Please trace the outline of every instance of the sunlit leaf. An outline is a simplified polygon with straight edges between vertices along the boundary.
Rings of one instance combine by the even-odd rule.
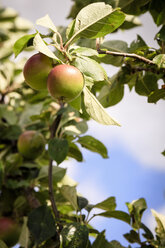
[[[85,87],[83,93],[84,91],[84,101],[87,113],[91,116],[91,118],[100,123],[106,125],[115,125],[120,126],[120,124],[115,121],[115,120],[111,118],[107,112],[96,98],[88,89],[89,88]]]

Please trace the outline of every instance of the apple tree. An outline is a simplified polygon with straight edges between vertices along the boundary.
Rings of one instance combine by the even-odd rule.
[[[104,229],[101,233],[89,223],[94,217],[114,218],[127,223],[130,227],[130,232],[124,234],[130,248],[135,246],[139,248],[165,248],[165,217],[153,210],[152,211],[157,223],[155,234],[142,222],[143,213],[147,208],[146,200],[142,198],[126,203],[128,212],[117,210],[115,196],[111,196],[94,205],[76,191],[77,184],[67,175],[67,170],[61,166],[65,160],[73,159],[81,163],[83,159],[82,147],[101,155],[103,159],[108,158],[108,152],[103,143],[96,138],[86,134],[90,118],[103,125],[121,125],[107,113],[106,108],[114,105],[121,101],[124,94],[124,87],[134,88],[137,94],[147,97],[149,103],[154,103],[165,98],[165,88],[164,84],[165,74],[165,64],[164,45],[165,39],[164,16],[165,5],[162,0],[128,1],[117,1],[113,0],[101,1],[85,1],[75,0],[68,17],[73,19],[68,27],[56,27],[48,15],[37,20],[36,24],[45,28],[45,33],[41,33],[37,30],[30,34],[31,24],[23,19],[20,21],[17,13],[10,9],[1,8],[0,15],[0,127],[0,248],[12,247],[16,244],[21,248],[101,248],[126,248],[117,240],[107,240]],[[105,36],[120,29],[130,29],[140,24],[137,16],[148,11],[160,28],[156,36],[159,45],[159,49],[150,48],[139,34],[136,41],[132,41],[130,46],[122,40],[104,40]],[[119,70],[113,77],[109,78],[102,64],[115,65]],[[100,210],[96,215],[91,212],[96,208]]]

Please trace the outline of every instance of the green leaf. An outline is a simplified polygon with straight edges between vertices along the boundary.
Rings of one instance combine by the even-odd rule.
[[[107,199],[93,206],[96,208],[99,208],[104,210],[111,211],[115,210],[116,206],[116,202],[115,197],[108,197]]]
[[[57,31],[57,30],[50,17],[48,16],[50,15],[45,15],[45,16],[41,18],[36,21],[36,24],[50,29],[51,30],[56,33]]]
[[[132,226],[136,229],[140,228],[141,224],[141,220],[143,212],[147,209],[147,207],[146,202],[144,198],[140,198],[140,199],[132,201],[131,203],[126,203],[127,206],[131,217],[132,217]]]
[[[73,63],[75,67],[76,67],[87,77],[93,78],[91,79],[94,81],[102,81],[107,78],[106,73],[100,64],[98,63],[94,60],[90,58],[84,56],[82,57],[76,57],[76,58]]]
[[[81,108],[81,95],[77,97],[77,98],[70,102],[69,103],[72,107],[79,111]]]
[[[53,167],[52,175],[54,183],[60,182],[62,180],[66,173],[66,169],[60,167],[54,166]],[[39,174],[37,178],[39,180],[48,179],[48,170],[49,166],[43,166],[40,170]]]
[[[137,78],[135,85],[135,91],[140,95],[148,96],[151,92],[156,90],[158,89],[157,80],[157,76],[152,73],[146,73],[144,77],[142,77],[139,79]]]
[[[161,99],[165,99],[165,90],[163,87],[162,89],[158,89],[152,92],[151,93],[148,97],[148,102],[151,103],[155,103]]]
[[[15,42],[13,47],[13,51],[15,55],[16,58],[27,46],[34,44],[32,42],[32,41],[36,34],[28,34],[30,35],[25,35],[19,39]]]
[[[153,209],[151,209],[152,215],[154,216],[157,223],[156,230],[155,228],[156,233],[160,238],[164,238],[165,240],[165,216],[159,213]]]
[[[141,244],[141,242],[139,236],[139,235],[136,231],[132,230],[130,232],[123,235],[130,243],[136,243]]]
[[[127,247],[122,246],[118,241],[114,240],[112,240],[109,244],[109,248],[125,248]],[[128,248],[132,248],[130,246]]]
[[[82,162],[83,161],[83,157],[81,152],[76,144],[72,143],[69,143],[69,147],[68,156],[73,158],[77,160],[78,162]]]
[[[106,125],[115,125],[120,126],[119,122],[118,124],[114,119],[112,119],[100,103],[93,94],[89,91],[87,87],[84,87],[84,91],[83,89],[84,95],[84,103],[86,108],[86,112],[90,115],[90,117],[99,123]]]
[[[62,237],[62,247],[65,248],[86,248],[88,244],[88,230],[87,226],[83,225],[82,225],[79,223],[73,223],[65,225],[61,233]]]
[[[77,199],[77,195],[76,188],[73,186],[63,185],[60,190],[62,194],[71,204],[75,210],[78,210]]]
[[[1,239],[0,241],[0,247],[3,248],[8,248],[8,247]]]
[[[156,35],[157,40],[158,38],[158,41],[162,41],[165,42],[165,26],[162,26],[162,27],[158,33]]]
[[[62,139],[54,138],[55,139],[51,139],[48,144],[48,151],[51,159],[56,161],[57,163],[58,164],[59,164],[64,161],[67,155],[68,151],[68,143],[66,139]]]
[[[21,231],[21,232],[18,243],[23,247],[26,247],[24,248],[28,247],[28,246],[30,235],[27,225],[27,221],[28,221],[27,217],[22,218],[24,219],[23,225]]]
[[[14,111],[9,109],[8,106],[3,104],[3,105],[0,106],[0,118],[4,118],[10,125],[16,124],[17,120],[17,116],[15,112]]]
[[[118,219],[127,223],[128,224],[130,224],[130,219],[131,221],[129,214],[126,213],[126,212],[115,210],[117,211],[111,211],[103,212],[99,214],[97,214],[97,216],[101,216],[109,218],[113,218]]]
[[[164,156],[165,156],[165,149],[161,154]]]
[[[135,52],[139,50],[141,50],[147,47],[147,45],[140,35],[137,35],[137,39],[132,42],[130,46],[129,52],[131,53]]]
[[[116,77],[112,82],[110,85],[107,85],[103,86],[97,98],[102,105],[106,108],[107,107],[112,106],[116,104],[121,101],[124,95],[124,84],[121,83],[118,79],[118,77]]]
[[[165,68],[165,54],[160,54],[158,55],[153,58],[153,63],[154,61],[155,65],[156,63],[159,68]]]
[[[119,52],[123,53],[124,52],[128,52],[128,45],[125,41],[119,40],[108,40],[110,41],[106,41],[101,44],[101,48],[107,49],[111,51]]]
[[[105,146],[104,147],[103,143],[91,136],[87,135],[86,136],[80,137],[78,137],[80,138],[76,141],[81,144],[81,146],[93,152],[99,153],[103,158],[108,158],[107,150]]]
[[[67,45],[69,44],[80,37],[86,38],[90,38],[94,39],[99,37],[103,37],[108,34],[112,32],[116,29],[124,22],[125,16],[121,11],[117,10],[113,10],[111,6],[107,4],[101,2],[99,3],[94,3],[90,4],[82,9],[80,11],[77,16],[75,20],[74,27],[73,25],[71,26],[72,30],[72,36],[68,42],[67,41]],[[70,33],[69,30],[68,33]]]
[[[88,204],[88,200],[86,198],[79,196],[77,196],[77,201],[78,209],[81,210],[87,206]]]
[[[79,47],[75,49],[70,53],[72,54],[76,54],[80,56],[80,55],[83,56],[88,56],[86,57],[94,56],[98,56],[98,52],[95,50],[91,48],[85,47]]]
[[[34,38],[33,43],[35,49],[49,57],[54,59],[58,61],[60,64],[62,61],[60,59],[55,56],[55,55],[48,47],[45,43],[43,39],[41,37],[39,33],[38,32]]]
[[[95,240],[92,245],[92,248],[104,248],[102,247],[107,248],[111,248],[111,246],[110,246],[108,241],[105,239],[105,231],[102,231],[102,232],[98,234],[96,239]]]
[[[29,229],[31,233],[35,239],[36,243],[39,244],[46,240],[47,240],[55,235],[56,231],[56,229],[55,222],[50,209],[46,206],[40,206],[32,211],[29,215],[27,224]]]

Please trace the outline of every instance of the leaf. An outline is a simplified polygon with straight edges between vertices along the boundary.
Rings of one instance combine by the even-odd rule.
[[[71,26],[72,32],[72,36],[68,42],[67,41],[67,45],[69,44],[80,37],[86,38],[90,38],[94,39],[99,37],[103,37],[108,34],[112,32],[116,29],[124,22],[125,16],[121,11],[117,10],[113,10],[111,6],[107,4],[101,2],[99,3],[92,3],[80,10],[75,20],[74,27],[72,24]],[[67,32],[70,33],[70,31]]]
[[[138,77],[135,84],[135,91],[140,95],[148,96],[151,92],[156,90],[158,89],[157,80],[157,76],[152,73],[146,73],[144,77],[139,78],[139,79],[138,81]]]
[[[79,47],[75,49],[71,52],[71,54],[75,54],[89,57],[92,56],[98,56],[98,52],[94,49],[86,47]]]
[[[165,54],[160,54],[158,55],[153,58],[153,63],[154,61],[155,65],[156,63],[159,68],[165,68]]]
[[[57,163],[58,164],[59,164],[64,161],[67,155],[68,151],[68,143],[66,139],[62,139],[54,138],[55,139],[51,139],[48,144],[48,151],[51,159],[56,161]]]
[[[106,41],[101,44],[101,48],[103,48],[107,49],[111,51],[119,52],[123,53],[124,52],[128,52],[128,45],[125,41],[119,40],[108,40],[110,41]]]
[[[131,243],[136,243],[141,244],[141,242],[139,236],[139,235],[136,231],[132,230],[130,232],[123,235],[126,239],[127,240]]]
[[[165,156],[165,149],[161,154],[164,156]]]
[[[111,248],[111,247],[108,242],[105,238],[105,231],[102,231],[102,232],[98,234],[96,239],[95,240],[92,245],[92,248],[104,248],[102,247],[107,248]]]
[[[112,81],[111,85],[107,85],[103,86],[97,98],[102,105],[106,108],[107,107],[112,106],[116,104],[121,101],[124,95],[124,84],[123,84],[119,81],[117,77],[116,78],[116,79]]]
[[[118,241],[114,240],[112,240],[109,244],[109,248],[125,248],[127,247],[122,246]],[[130,246],[128,248],[132,248]]]
[[[56,231],[56,229],[55,222],[50,209],[46,206],[40,206],[32,211],[29,215],[27,224],[29,229],[31,233],[35,239],[36,243],[39,244],[46,240],[47,240],[55,235]]]
[[[54,166],[53,167],[52,175],[53,177],[53,181],[56,183],[61,181],[65,175],[66,173],[66,169],[60,167]],[[41,168],[39,174],[37,178],[37,180],[41,180],[46,178],[47,180],[48,176],[48,167],[50,166],[44,166],[42,167]]]
[[[162,89],[158,89],[152,92],[151,93],[148,97],[148,102],[151,103],[155,103],[161,99],[165,99],[165,90],[163,87]]]
[[[35,49],[49,57],[54,59],[58,61],[60,64],[61,62],[61,60],[55,56],[55,55],[48,47],[45,43],[43,39],[41,37],[39,33],[38,32],[34,38],[33,43]]]
[[[126,212],[115,210],[117,211],[110,211],[104,212],[97,214],[97,216],[101,216],[109,218],[113,218],[118,219],[127,223],[128,224],[130,224],[130,219],[131,221],[129,214],[126,213]]]
[[[115,210],[116,206],[116,202],[115,197],[108,197],[107,199],[101,202],[96,204],[96,205],[93,206],[96,208],[98,208],[109,211]]]
[[[79,223],[72,223],[65,225],[61,233],[62,237],[62,247],[65,248],[86,248],[88,244],[88,229],[86,225],[82,225]]]
[[[147,45],[140,35],[137,35],[137,39],[132,42],[130,46],[129,52],[131,53],[135,52],[139,50],[141,50],[147,47]]]
[[[32,41],[36,34],[28,34],[30,35],[26,35],[22,37],[15,42],[13,47],[13,51],[15,55],[16,58],[28,45],[29,47],[29,44],[32,45]]]
[[[79,196],[77,196],[77,201],[78,209],[81,210],[87,206],[88,204],[88,200],[86,198]]]
[[[73,143],[69,143],[69,147],[68,156],[73,158],[77,160],[78,162],[82,162],[83,161],[83,157],[81,152],[77,146],[77,145]]]
[[[98,63],[94,60],[90,58],[84,56],[82,57],[76,57],[73,64],[74,64],[74,66],[78,68],[85,76],[92,78],[93,81],[103,81],[106,77],[107,79],[106,73],[100,64]]]
[[[136,229],[140,228],[141,224],[141,220],[143,212],[145,211],[147,207],[146,202],[144,198],[140,198],[140,199],[132,201],[131,203],[126,203],[127,206],[131,217],[132,217],[132,226]]]
[[[51,30],[56,33],[57,31],[57,30],[50,17],[48,16],[50,15],[45,15],[45,16],[41,18],[36,21],[36,24],[50,29]]]
[[[8,248],[8,247],[1,239],[0,241],[0,247],[3,248]]]
[[[151,209],[152,215],[154,216],[157,223],[156,229],[155,230],[157,235],[161,238],[165,238],[165,216],[159,213],[153,209]]]
[[[21,232],[18,243],[23,247],[26,248],[28,248],[29,237],[30,235],[27,225],[27,221],[28,221],[27,217],[22,218],[24,219],[24,220]]]
[[[106,125],[115,125],[120,126],[120,124],[116,122],[116,121],[112,119],[103,107],[93,94],[89,91],[87,87],[84,87],[84,91],[83,89],[84,95],[84,101],[87,113],[89,114],[91,118],[100,123]]]
[[[71,186],[65,185],[63,186],[62,186],[60,190],[63,195],[71,204],[75,210],[78,210],[77,199],[77,194],[76,189],[73,185],[73,187]]]
[[[93,152],[99,153],[103,158],[108,158],[107,150],[105,146],[98,140],[91,136],[87,135],[86,136],[80,137],[78,137],[80,138],[76,141],[81,144],[81,146]]]

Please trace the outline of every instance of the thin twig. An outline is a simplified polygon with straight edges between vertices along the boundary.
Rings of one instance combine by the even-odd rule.
[[[97,52],[100,54],[104,54],[116,56],[130,57],[133,58],[143,61],[144,63],[156,65],[155,64],[153,61],[146,58],[142,56],[132,53],[125,53],[110,51],[106,51],[99,49],[97,49]]]

